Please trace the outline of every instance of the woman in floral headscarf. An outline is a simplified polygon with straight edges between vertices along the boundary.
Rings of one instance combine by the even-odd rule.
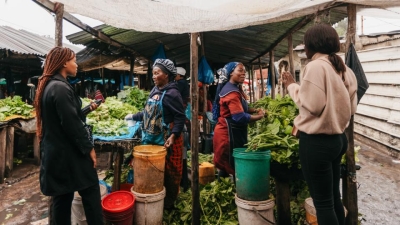
[[[246,70],[242,63],[234,62],[230,62],[218,71],[219,77],[219,83],[217,89],[216,96],[213,108],[213,118],[217,123],[214,132],[213,144],[214,148],[214,162],[219,171],[219,177],[225,177],[234,174],[234,167],[232,155],[233,149],[243,147],[247,142],[247,127],[248,123],[262,119],[265,115],[265,111],[249,108],[246,100],[246,96],[243,91],[241,86],[245,79]],[[255,115],[250,115],[253,113],[258,113]]]

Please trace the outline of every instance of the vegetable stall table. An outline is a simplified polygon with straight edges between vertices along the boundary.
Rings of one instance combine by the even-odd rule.
[[[110,165],[114,164],[114,177],[112,187],[112,191],[116,191],[120,190],[120,186],[121,170],[123,162],[123,155],[126,153],[130,153],[133,149],[133,148],[141,143],[141,139],[135,138],[132,138],[128,139],[118,139],[110,141],[95,140],[94,143],[96,153],[105,152],[111,152],[112,156],[110,161]],[[114,157],[114,152],[115,154],[115,160]]]

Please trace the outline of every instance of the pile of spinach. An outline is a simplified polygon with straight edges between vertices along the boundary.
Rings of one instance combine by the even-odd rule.
[[[235,196],[234,198],[235,189],[234,185],[229,178],[222,178],[221,181],[215,181],[202,187],[201,186],[200,195],[201,217],[200,224],[217,225],[238,225],[237,208],[235,201]],[[181,192],[178,197],[175,203],[175,209],[170,211],[166,210],[164,211],[163,220],[163,225],[187,225],[191,224],[192,216],[192,197],[191,190],[187,192]]]
[[[93,134],[100,136],[120,136],[128,133],[128,128],[127,124],[124,120],[124,117],[128,114],[133,114],[139,111],[136,107],[120,101],[114,97],[108,97],[97,109],[89,113],[86,120],[87,124],[93,126]],[[85,99],[85,97],[82,101],[82,105],[83,107],[90,104],[90,99]]]
[[[199,165],[203,163],[204,162],[214,163],[213,162],[213,155],[211,154],[206,154],[198,153],[198,161]],[[188,167],[191,167],[191,151],[187,151],[187,163]]]
[[[293,127],[293,121],[298,113],[298,109],[294,102],[288,95],[284,97],[277,95],[275,100],[268,96],[259,100],[253,104],[253,108],[260,108],[266,110],[268,116],[250,126],[249,131],[249,141],[247,145],[248,151],[269,150],[271,151],[271,159],[281,164],[285,164],[289,167],[294,166],[300,167],[298,151],[299,146],[299,142],[297,138],[291,135]]]
[[[118,93],[118,99],[123,102],[133,106],[140,110],[142,110],[144,107],[148,97],[150,93],[148,91],[144,91],[136,87],[125,87],[123,88],[125,89]]]
[[[13,98],[9,97],[0,100],[0,121],[4,121],[6,117],[15,115],[20,116],[22,116],[28,118],[32,118],[34,109],[32,105],[27,104],[23,102],[21,96],[14,96]]]

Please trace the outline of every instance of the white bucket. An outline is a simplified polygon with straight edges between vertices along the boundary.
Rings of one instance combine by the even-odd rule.
[[[71,212],[71,224],[74,225],[87,225],[86,217],[85,214],[83,206],[81,197],[78,192],[75,192],[74,194],[74,198],[72,203]],[[107,193],[107,188],[103,185],[99,184],[100,188],[101,200]]]
[[[275,220],[273,210],[275,204],[273,200],[269,199],[264,201],[250,201],[244,200],[240,198],[235,195],[235,202],[237,206],[239,225],[262,225],[275,224]]]
[[[158,225],[162,224],[163,218],[164,200],[166,193],[165,186],[162,191],[154,194],[143,194],[135,192],[132,187],[131,191],[135,197],[135,213],[133,225]]]

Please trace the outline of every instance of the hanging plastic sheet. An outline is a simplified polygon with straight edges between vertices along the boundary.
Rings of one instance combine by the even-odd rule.
[[[206,59],[205,56],[202,56],[200,60],[199,66],[198,69],[198,80],[203,83],[207,84],[211,84],[214,80],[214,76],[213,72]]]
[[[369,88],[369,84],[364,72],[364,71],[360,62],[353,44],[351,44],[349,49],[346,55],[346,64],[354,73],[356,77],[358,85],[357,94],[359,104],[360,100],[365,93],[368,88]]]
[[[166,59],[166,55],[165,53],[164,46],[163,44],[159,44],[158,48],[157,49],[154,54],[153,53],[152,59],[153,63],[156,59]]]

